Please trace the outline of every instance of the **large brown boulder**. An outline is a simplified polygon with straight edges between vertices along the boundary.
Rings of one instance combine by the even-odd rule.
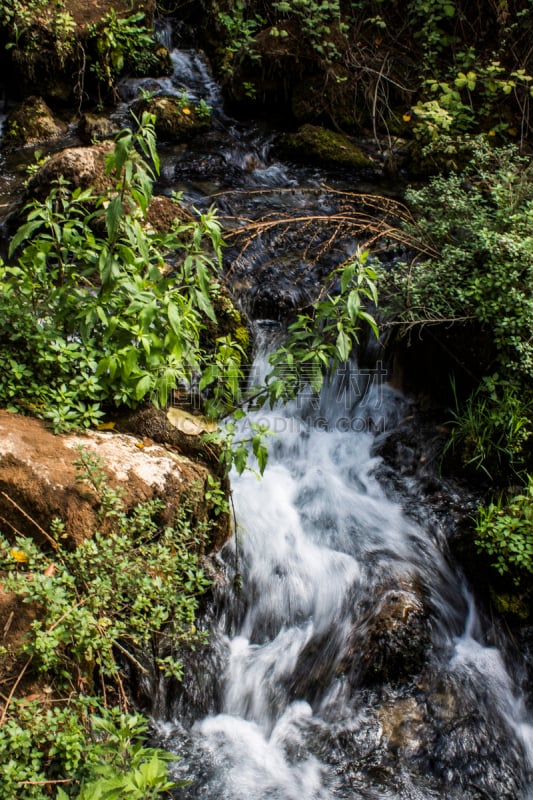
[[[32,145],[56,138],[66,132],[66,126],[56,118],[51,110],[41,97],[31,96],[10,112],[7,118],[3,138],[3,143],[9,147],[22,147]]]
[[[208,465],[197,462],[181,454],[171,444],[161,445],[145,437],[111,431],[96,431],[55,435],[40,420],[0,410],[0,529],[8,538],[24,532],[44,544],[52,521],[56,517],[63,521],[68,541],[75,545],[100,526],[99,513],[101,498],[88,484],[79,481],[80,472],[75,463],[80,457],[80,449],[101,459],[109,485],[122,491],[126,511],[138,504],[157,497],[165,501],[160,522],[164,525],[172,525],[182,504],[187,503],[197,519],[207,520],[210,513],[203,496],[210,471]],[[228,528],[222,529],[219,524],[214,530],[212,545],[218,548],[229,534]]]
[[[60,151],[52,155],[29,181],[27,185],[27,195],[33,197],[44,198],[50,190],[53,182],[61,177],[67,181],[73,189],[79,188],[83,190],[90,187],[100,192],[113,187],[113,180],[111,176],[106,174],[105,160],[107,155],[113,150],[113,142],[106,141],[93,146],[69,148]]]

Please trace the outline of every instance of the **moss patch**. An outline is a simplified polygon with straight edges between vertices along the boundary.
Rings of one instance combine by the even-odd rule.
[[[196,133],[209,127],[211,122],[209,110],[205,104],[196,104],[184,97],[162,95],[142,100],[135,106],[133,113],[137,115],[145,111],[155,115],[155,128],[158,139],[170,141],[185,141]]]
[[[311,160],[330,165],[342,166],[354,169],[367,169],[375,166],[373,161],[365,155],[359,147],[352,142],[350,138],[342,134],[315,125],[307,124],[300,127],[296,133],[285,135],[282,144],[283,148],[294,158]]]

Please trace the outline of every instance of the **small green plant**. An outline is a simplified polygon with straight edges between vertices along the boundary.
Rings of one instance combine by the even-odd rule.
[[[127,129],[120,133],[106,164],[113,188],[106,192],[72,190],[60,179],[44,201],[32,201],[27,208],[27,219],[11,241],[9,258],[17,258],[13,265],[0,265],[0,400],[9,407],[28,409],[51,421],[56,430],[96,425],[108,409],[123,405],[134,407],[148,397],[164,406],[172,390],[180,384],[188,385],[211,366],[216,380],[212,388],[213,410],[227,393],[233,393],[244,350],[225,336],[217,337],[213,301],[221,289],[216,274],[222,246],[221,231],[213,210],[199,216],[196,221],[177,223],[169,234],[160,234],[144,225],[158,164],[152,116],[144,115],[137,133]],[[174,265],[170,268],[164,258],[172,253]],[[206,331],[215,329],[211,341]]]
[[[224,52],[224,59],[222,65],[222,69],[226,74],[231,73],[235,60],[244,54],[253,61],[257,61],[260,57],[255,48],[255,34],[259,32],[266,22],[261,16],[255,14],[251,17],[248,16],[246,0],[235,0],[231,8],[226,11],[219,11],[217,17],[226,38]]]
[[[451,434],[444,451],[443,455],[450,451],[458,455],[465,466],[484,472],[490,480],[512,472],[519,478],[524,469],[527,456],[526,446],[533,432],[533,398],[526,393],[510,379],[505,381],[496,374],[485,378],[462,404],[454,391],[456,403],[451,422]]]
[[[505,501],[501,498],[480,510],[475,526],[476,544],[480,550],[491,557],[493,565],[502,576],[511,576],[516,585],[527,583],[533,573],[533,476],[528,476],[525,487],[522,492]]]
[[[96,51],[96,57],[91,65],[91,69],[99,81],[106,85],[108,89],[113,89],[116,81],[128,64],[135,70],[147,70],[157,62],[157,57],[155,53],[153,33],[144,23],[145,19],[143,11],[126,17],[118,17],[114,8],[111,8],[98,25],[93,25],[89,28],[90,40],[94,43]]]
[[[183,92],[179,97],[177,106],[183,113],[190,114],[192,111],[199,120],[209,121],[211,117],[211,108],[203,98],[197,102],[191,99],[187,93],[188,92]]]
[[[374,318],[368,309],[372,304],[377,305],[377,272],[368,262],[369,252],[360,250],[353,259],[331,272],[316,302],[307,310],[298,314],[296,320],[289,325],[287,342],[271,356],[273,370],[267,378],[268,396],[270,402],[294,397],[304,382],[309,382],[315,392],[319,392],[327,371],[348,360],[358,340],[362,325],[366,323],[377,337],[378,329]]]
[[[318,57],[329,63],[339,59],[341,55],[334,40],[333,34],[345,33],[348,27],[341,17],[340,0],[279,0],[271,4],[279,16],[279,23],[271,29],[271,35],[284,37],[288,35],[283,26],[283,20],[292,18],[297,21],[300,34],[305,37]]]
[[[0,26],[6,29],[8,36],[7,49],[18,49],[28,57],[32,57],[34,49],[42,47],[44,42],[50,47],[50,42],[59,66],[63,68],[67,58],[75,52],[75,37],[76,25],[72,16],[67,9],[63,0],[57,0],[53,3],[49,0],[6,0],[0,6]]]
[[[180,785],[169,780],[168,767],[171,757],[167,752],[147,746],[148,723],[141,715],[124,713],[115,708],[105,708],[98,697],[79,697],[48,708],[40,701],[13,701],[7,718],[0,729],[0,775],[3,797],[21,800],[47,800],[52,796],[57,800],[116,800],[125,796],[143,800],[166,796],[169,789]]]
[[[521,69],[509,72],[494,58],[486,67],[473,51],[457,55],[468,65],[459,70],[455,65],[450,67],[444,79],[429,78],[422,83],[422,99],[412,108],[413,122],[413,133],[426,148],[425,155],[433,154],[437,164],[442,163],[438,153],[444,149],[448,156],[447,165],[456,168],[457,164],[453,157],[460,152],[466,135],[484,128],[490,137],[512,138],[518,136],[519,132],[510,122],[512,102],[518,106],[513,115],[522,126],[527,125],[527,111],[533,92],[533,77]]]

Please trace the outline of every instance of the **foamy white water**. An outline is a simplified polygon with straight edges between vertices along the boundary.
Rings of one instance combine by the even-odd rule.
[[[276,430],[268,466],[262,479],[249,472],[232,479],[239,567],[243,577],[242,610],[234,629],[221,634],[226,642],[219,709],[192,725],[194,781],[191,790],[183,789],[178,797],[219,800],[315,800],[354,799],[427,800],[438,797],[460,800],[484,798],[523,800],[528,797],[532,738],[530,720],[519,691],[506,669],[502,653],[482,642],[482,628],[467,586],[440,551],[441,540],[414,523],[388,495],[375,476],[380,460],[373,453],[374,434],[401,417],[404,400],[382,382],[363,392],[355,380],[348,393],[333,384],[326,387],[319,404],[306,395],[284,409],[257,412],[254,418]],[[376,615],[399,597],[407,597],[406,616],[416,607],[418,586],[428,610],[430,638],[427,663],[413,679],[421,683],[418,690],[405,675],[402,682],[369,683],[361,664],[368,664],[363,647],[371,647]],[[230,546],[228,556],[231,564],[236,556]],[[375,774],[366,764],[375,760]]]

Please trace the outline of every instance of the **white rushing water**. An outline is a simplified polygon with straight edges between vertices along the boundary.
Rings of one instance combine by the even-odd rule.
[[[533,728],[519,683],[520,669],[495,645],[459,571],[449,561],[444,533],[434,521],[426,526],[423,496],[412,510],[404,507],[417,493],[412,477],[409,492],[393,491],[380,481],[376,440],[399,428],[409,409],[404,398],[387,384],[384,370],[378,364],[365,370],[352,366],[323,389],[319,401],[306,391],[289,407],[251,414],[248,420],[266,424],[273,432],[268,466],[262,479],[250,472],[232,478],[236,534],[220,555],[228,576],[226,587],[217,590],[210,616],[210,652],[193,654],[191,687],[160,703],[159,743],[182,758],[172,769],[190,784],[174,792],[182,800],[493,800],[529,800],[533,759]],[[174,73],[167,78],[125,81],[125,95],[137,96],[139,88],[204,100],[213,107],[214,129],[190,143],[162,152],[162,178],[168,190],[178,188],[196,203],[210,202],[202,193],[215,191],[224,213],[248,219],[294,206],[304,216],[314,201],[321,214],[334,213],[335,204],[329,197],[297,190],[306,183],[316,189],[331,179],[314,172],[310,175],[271,158],[271,140],[256,127],[237,124],[225,115],[221,93],[201,52],[173,48],[172,31],[167,25],[161,35],[171,52]],[[295,235],[272,240],[260,236],[232,265],[234,279],[242,284],[243,303],[253,316],[266,316],[286,294],[298,304],[318,278],[303,254],[308,246]],[[262,352],[255,363],[258,374],[265,373],[267,357]],[[242,576],[242,591],[233,590],[233,572]],[[221,199],[220,190],[226,187],[239,190]],[[249,300],[258,290],[262,305]],[[268,196],[250,189],[271,189]]]
[[[407,518],[399,502],[389,498],[375,475],[381,460],[372,454],[376,434],[398,423],[406,402],[384,382],[379,366],[374,370],[356,371],[325,388],[319,403],[306,393],[288,408],[257,412],[254,419],[276,430],[264,478],[249,472],[232,479],[239,564],[243,579],[244,610],[231,632],[220,623],[225,655],[220,682],[220,707],[195,723],[187,736],[193,744],[185,758],[193,784],[176,796],[208,800],[333,800],[337,798],[385,798],[409,800],[435,798],[527,798],[532,732],[524,706],[497,648],[485,645],[473,602],[460,576],[450,568],[440,550],[442,541]],[[393,625],[426,608],[429,637],[428,658],[414,675],[392,684],[385,676],[369,682],[368,657],[380,658],[375,632],[382,611],[401,603]]]

